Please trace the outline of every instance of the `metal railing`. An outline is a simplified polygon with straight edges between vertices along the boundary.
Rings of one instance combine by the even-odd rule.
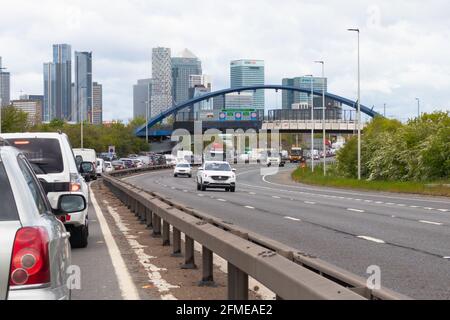
[[[144,223],[151,228],[153,237],[162,237],[162,245],[173,245],[173,256],[181,256],[181,233],[185,234],[184,249],[184,264],[182,268],[189,269],[196,268],[194,253],[194,240],[202,246],[202,278],[199,285],[209,285],[214,283],[213,266],[213,252],[228,262],[228,300],[248,300],[248,276],[254,278],[275,293],[278,299],[332,299],[359,300],[363,299],[380,300],[389,300],[410,299],[405,296],[384,288],[374,290],[367,288],[365,279],[314,257],[309,256],[278,242],[185,206],[157,193],[145,190],[118,179],[123,176],[148,171],[166,169],[170,166],[155,166],[118,171],[103,175],[105,185]],[[172,225],[172,240],[170,229]]]

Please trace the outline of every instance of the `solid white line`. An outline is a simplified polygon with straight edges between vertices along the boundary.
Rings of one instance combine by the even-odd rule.
[[[108,252],[110,256],[114,269],[118,282],[119,287],[121,291],[122,298],[126,300],[139,300],[140,298],[136,287],[132,279],[113,236],[112,235],[108,225],[102,211],[99,206],[93,192],[90,192],[91,200],[95,210],[99,224],[107,246]]]
[[[419,222],[427,224],[437,225],[441,226],[444,224],[442,223],[436,222],[423,220],[419,220]]]
[[[376,243],[382,244],[386,243],[382,240],[376,238],[365,236],[357,236],[357,238],[363,239],[369,241],[375,242]]]
[[[359,212],[360,213],[364,213],[365,211],[364,210],[349,208],[347,208],[348,211]]]
[[[245,206],[245,208],[252,209],[256,209],[254,207],[250,206]]]
[[[286,216],[285,219],[288,219],[294,221],[301,221],[301,219],[294,218],[292,217]]]

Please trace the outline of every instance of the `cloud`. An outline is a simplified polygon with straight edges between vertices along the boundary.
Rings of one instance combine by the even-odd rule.
[[[173,0],[95,1],[45,1],[3,0],[1,5],[2,15],[0,22],[0,55],[12,75],[12,96],[17,97],[21,89],[30,94],[42,93],[42,63],[51,60],[51,44],[56,43],[69,43],[75,51],[93,51],[94,65],[94,80],[103,83],[105,119],[126,119],[132,116],[132,86],[138,78],[150,77],[150,55],[152,47],[161,46],[171,47],[174,54],[187,47],[202,60],[204,72],[212,76],[214,89],[229,87],[229,60],[244,58],[264,59],[266,64],[266,83],[280,83],[283,77],[313,73],[320,76],[320,66],[313,64],[314,60],[322,59],[326,61],[326,73],[329,79],[329,91],[352,98],[356,97],[356,35],[345,31],[349,27],[359,27],[361,31],[361,51],[362,103],[381,111],[383,103],[387,103],[391,114],[402,119],[415,114],[415,97],[421,97],[424,112],[436,109],[449,109],[450,65],[450,23],[447,16],[450,6],[446,1],[344,1],[283,0],[215,1],[198,0],[184,1]],[[269,107],[281,107],[281,97],[269,92],[266,94]]]

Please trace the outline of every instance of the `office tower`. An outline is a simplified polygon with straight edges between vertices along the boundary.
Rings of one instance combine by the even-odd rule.
[[[102,89],[102,85],[96,82],[93,82],[92,91],[92,123],[97,125],[102,124],[103,118],[103,103],[102,96],[103,98]]]
[[[252,109],[253,107],[254,101],[254,97],[253,93],[249,92],[242,92],[238,93],[230,93],[226,95],[225,100],[225,108],[228,109]],[[256,108],[260,110],[262,109],[258,108]]]
[[[41,123],[42,115],[42,105],[40,100],[32,100],[27,96],[22,96],[20,100],[15,100],[11,101],[11,103],[15,108],[24,112],[27,113],[27,120],[30,126],[31,125],[35,125]]]
[[[297,77],[293,78],[285,78],[281,80],[283,85],[296,87],[308,90],[309,92],[311,89],[311,81],[313,81],[313,90],[322,93],[323,88],[325,88],[325,92],[327,92],[327,78],[311,77]],[[309,94],[307,93],[295,92],[283,90],[282,97],[282,109],[291,109],[293,104],[307,105],[311,105]]]
[[[260,60],[251,60],[244,59],[240,60],[231,61],[230,66],[230,72],[231,88],[246,86],[259,85],[264,85],[265,82],[264,61]],[[265,95],[264,90],[257,90],[253,95],[253,101],[252,105],[254,109],[264,110],[265,104]]]
[[[85,121],[92,123],[92,113],[93,115],[92,106],[92,52],[79,52],[75,51],[75,71],[74,94],[74,102],[72,116],[72,121],[78,122]]]
[[[137,84],[133,85],[133,118],[142,117],[146,118],[146,111],[147,103],[149,103],[151,99],[150,100],[152,89],[152,79],[141,79],[137,81]],[[148,107],[148,115],[150,118],[151,112],[151,103]]]
[[[157,47],[152,49],[152,74],[151,99],[151,117],[158,115],[173,106],[172,93],[172,79],[171,56],[171,52],[170,48]]]
[[[68,120],[72,117],[72,97],[71,74],[71,46],[67,44],[57,44],[53,46],[53,62],[44,63],[44,97],[43,120],[46,121],[50,121],[54,118]]]
[[[186,48],[180,55],[179,57],[174,57],[171,59],[172,69],[172,90],[173,104],[175,105],[183,102],[189,100],[189,91],[190,85],[189,81],[191,75],[201,75],[202,73],[201,61],[191,52]]]
[[[2,68],[2,59],[0,56],[0,107],[8,106],[10,103],[10,73],[8,72],[4,72]]]
[[[211,90],[212,85],[211,84],[210,75],[194,74],[189,76],[189,88],[193,88],[198,85],[201,85],[205,87],[205,88],[209,88]],[[192,98],[191,94],[190,96],[189,94],[189,98]]]

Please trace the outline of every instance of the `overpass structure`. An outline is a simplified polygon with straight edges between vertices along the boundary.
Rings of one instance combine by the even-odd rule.
[[[136,136],[145,136],[146,132],[146,127],[151,128],[157,124],[160,123],[169,116],[174,115],[186,108],[202,101],[207,101],[212,98],[225,95],[230,93],[261,90],[262,89],[267,90],[269,89],[278,91],[279,90],[285,90],[304,93],[311,94],[311,90],[291,86],[279,85],[257,85],[253,86],[249,86],[225,89],[216,91],[189,100],[172,107],[152,118],[144,125],[136,129]],[[326,92],[325,97],[336,101],[353,108],[357,109],[357,102],[331,93]],[[361,112],[371,117],[379,116],[381,115],[364,105],[360,105]],[[317,91],[313,91],[312,94],[318,96],[322,96],[322,92]]]

